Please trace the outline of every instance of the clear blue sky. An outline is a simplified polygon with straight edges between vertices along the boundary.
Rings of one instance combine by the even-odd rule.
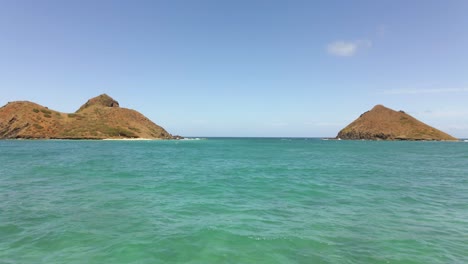
[[[468,137],[468,1],[417,1],[252,1],[202,1],[156,1],[45,1],[0,0],[0,105],[17,100],[29,100],[63,112],[73,112],[89,98],[105,92],[119,101],[121,106],[136,109],[167,129],[170,133],[193,136],[335,136],[340,129],[376,104],[383,104],[396,110],[404,110],[419,119],[458,137]]]

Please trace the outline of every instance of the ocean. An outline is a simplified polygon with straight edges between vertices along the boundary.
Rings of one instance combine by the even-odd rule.
[[[468,263],[468,142],[325,141],[317,139],[259,138],[209,138],[199,140],[157,141],[0,141],[0,263],[285,263]]]

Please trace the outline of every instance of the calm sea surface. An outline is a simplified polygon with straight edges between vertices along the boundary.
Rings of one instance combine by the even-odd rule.
[[[203,140],[170,141],[0,141],[0,263],[287,263],[468,263],[468,142],[406,142],[324,141],[317,139],[207,139]]]

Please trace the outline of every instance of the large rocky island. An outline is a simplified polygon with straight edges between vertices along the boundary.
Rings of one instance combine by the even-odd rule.
[[[119,103],[106,94],[103,94],[89,100],[74,113],[62,113],[48,108],[32,102],[24,101],[11,102],[0,108],[0,139],[136,139],[140,138],[149,139],[171,139],[175,138],[163,128],[157,125],[137,111],[119,107]]]
[[[440,140],[456,141],[457,139],[445,133],[422,122],[407,114],[403,111],[395,111],[382,105],[377,105],[372,109],[364,113],[357,119],[343,129],[338,133],[337,138],[342,139],[347,139],[384,140],[419,140],[442,141]]]

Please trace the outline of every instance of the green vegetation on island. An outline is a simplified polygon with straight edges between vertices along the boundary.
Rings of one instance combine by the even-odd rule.
[[[151,139],[171,139],[175,138],[162,127],[157,125],[137,111],[120,107],[119,103],[106,94],[103,94],[89,100],[74,113],[63,113],[49,109],[36,103],[25,101],[18,101],[9,103],[0,109],[0,139],[116,139],[140,138]]]

